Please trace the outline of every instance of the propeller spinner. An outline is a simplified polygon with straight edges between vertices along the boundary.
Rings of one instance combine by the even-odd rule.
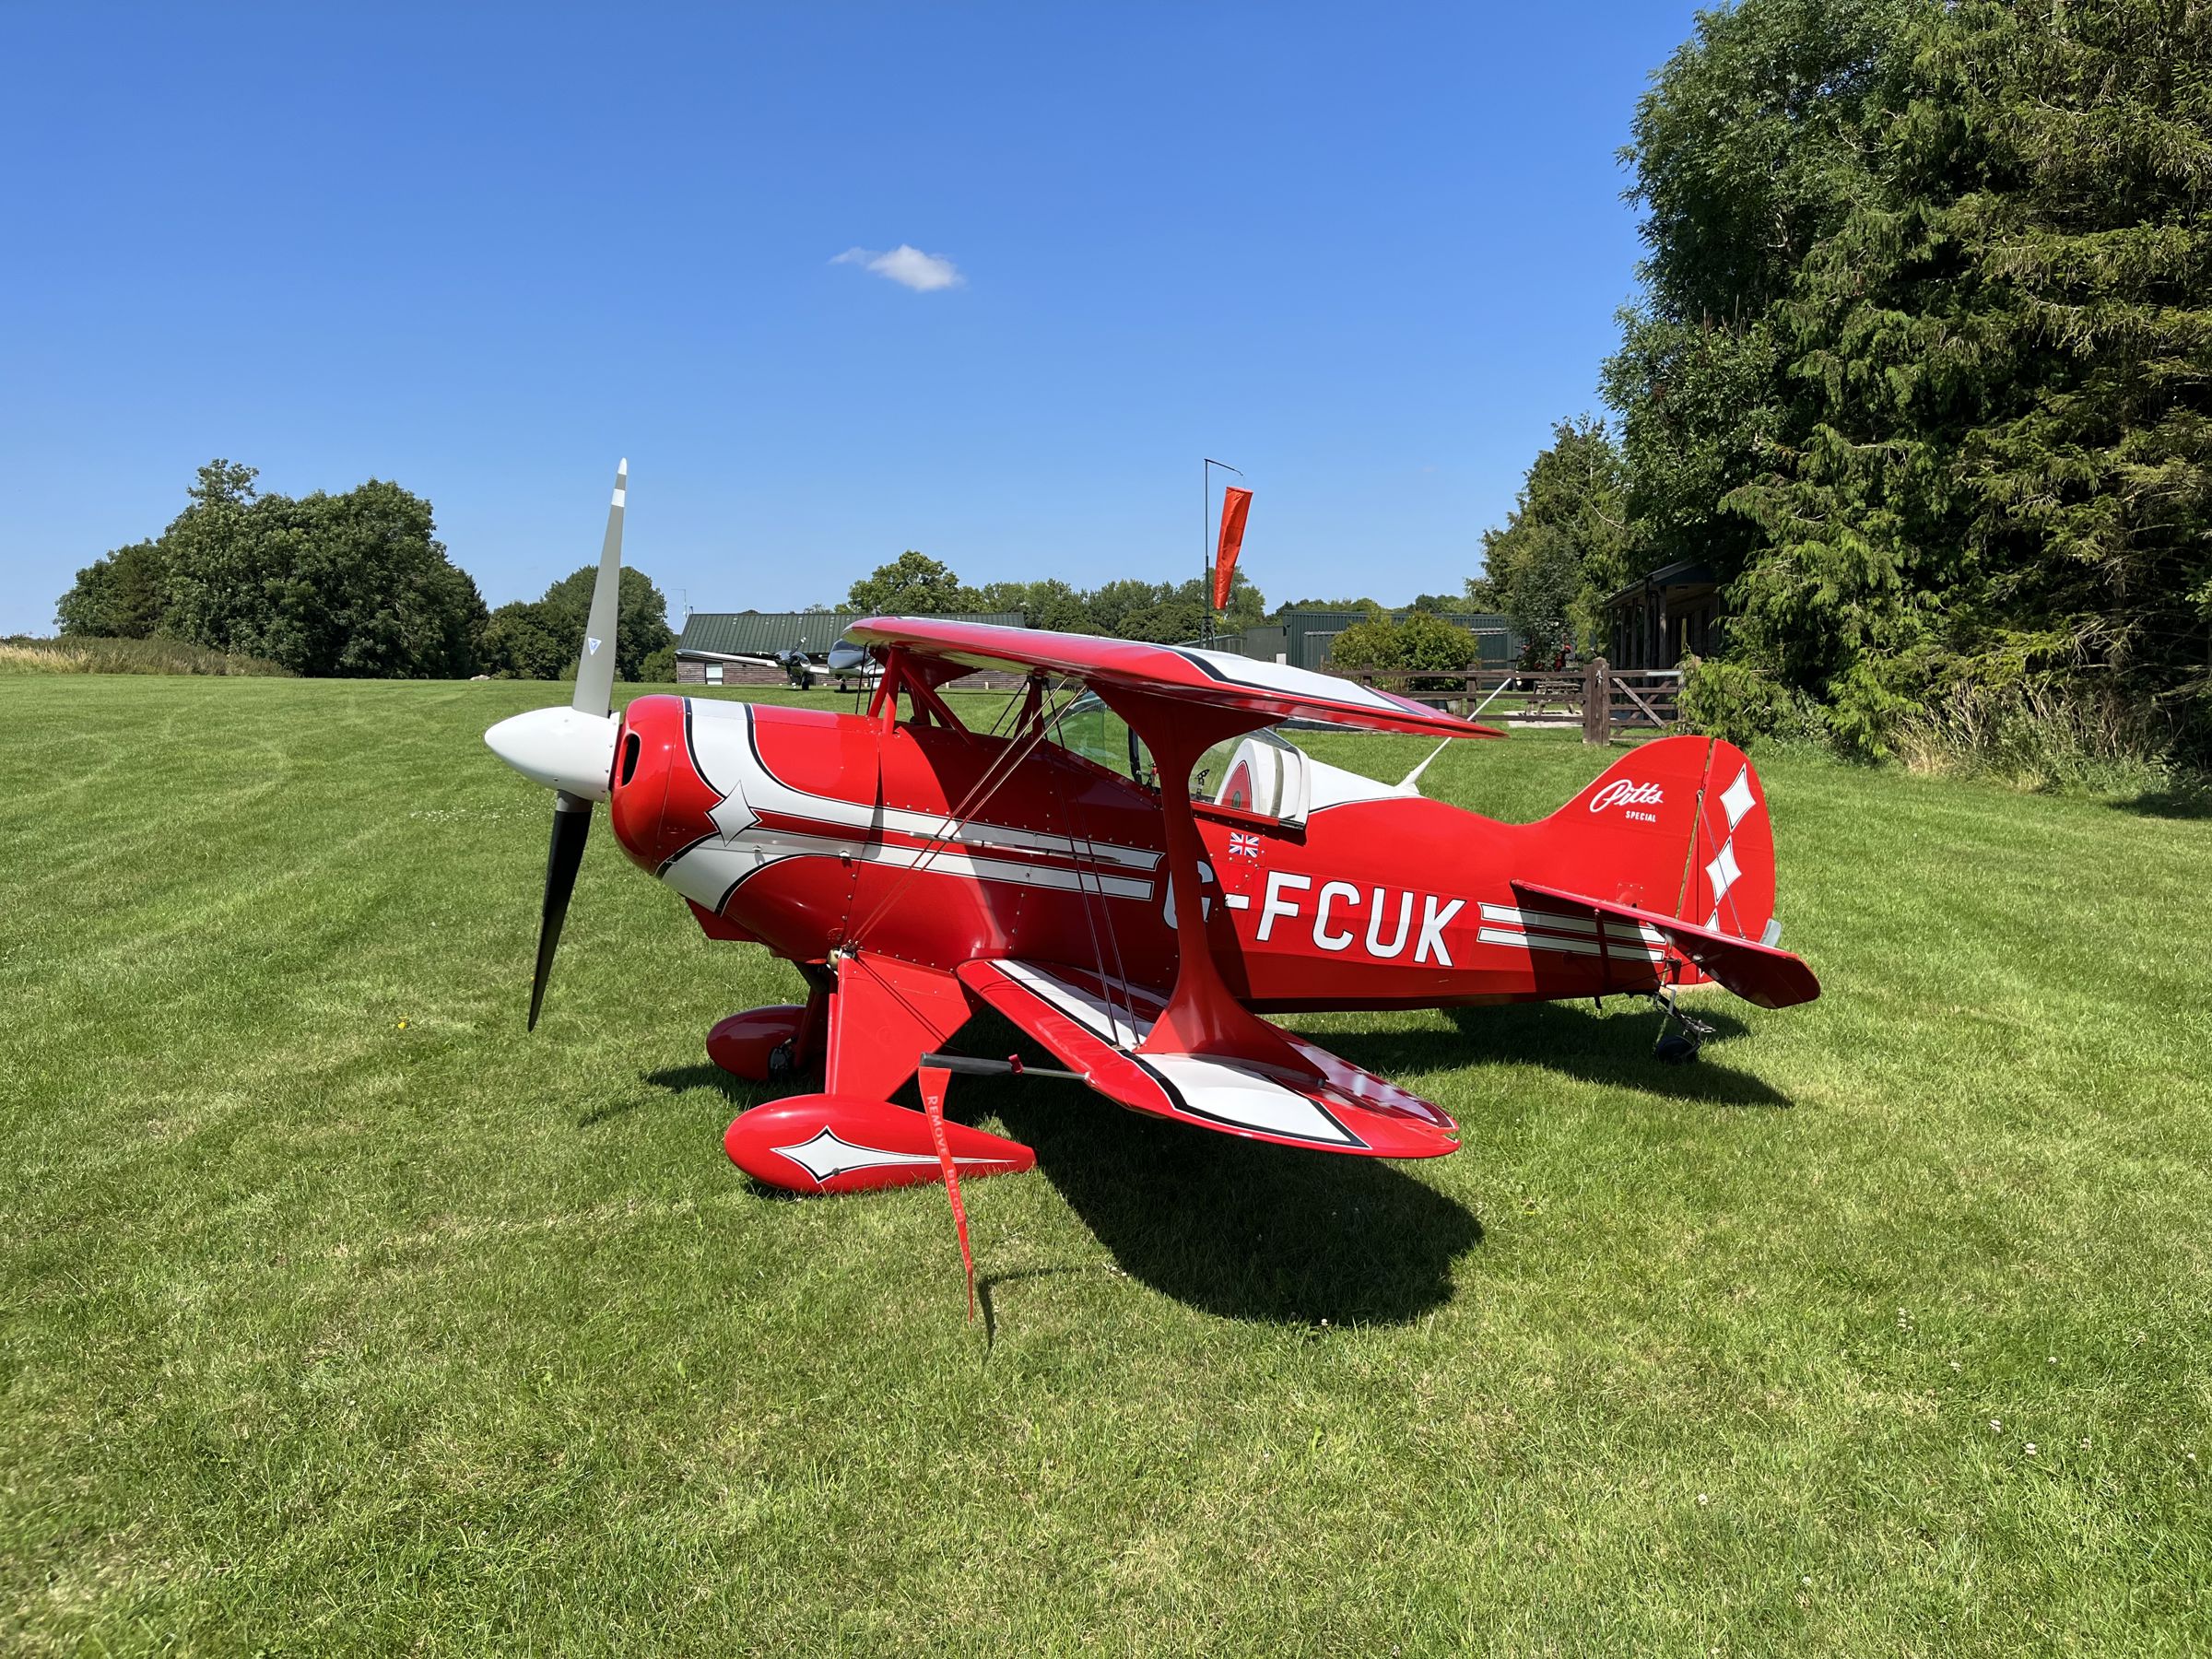
[[[589,831],[593,803],[608,797],[619,723],[611,712],[627,466],[626,458],[618,466],[571,700],[569,707],[535,710],[502,721],[487,731],[486,743],[500,759],[528,778],[555,790],[556,797],[527,1027],[534,1031]]]

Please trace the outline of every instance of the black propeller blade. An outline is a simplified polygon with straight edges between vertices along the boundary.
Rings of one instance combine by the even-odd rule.
[[[527,1030],[535,1030],[592,822],[592,802],[562,792],[558,795],[552,827]]]

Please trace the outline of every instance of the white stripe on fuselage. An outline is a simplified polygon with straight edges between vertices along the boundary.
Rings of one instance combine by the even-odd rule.
[[[1646,957],[1654,961],[1664,959],[1665,950],[1619,934],[1608,932],[1603,944],[1595,937],[1552,936],[1540,934],[1524,935],[1486,925],[1478,930],[1479,942],[1566,954],[1609,955],[1627,957]]]
[[[1083,870],[976,856],[946,848],[897,847],[855,839],[808,835],[755,828],[732,840],[699,843],[685,851],[663,873],[663,878],[687,898],[712,909],[734,883],[767,865],[798,858],[832,858],[896,868],[924,867],[930,872],[1030,888],[1081,893],[1100,893],[1110,898],[1149,901],[1153,892],[1151,882]]]
[[[740,797],[752,813],[774,812],[877,835],[890,831],[982,848],[1042,853],[1150,872],[1161,863],[1161,852],[951,817],[938,813],[893,807],[801,791],[775,775],[757,753],[752,739],[750,704],[718,700],[687,701],[694,753],[709,784],[728,798]]]
[[[724,797],[711,814],[721,837],[686,849],[662,871],[663,878],[687,898],[712,910],[734,884],[770,864],[803,857],[832,858],[900,868],[917,867],[977,880],[1147,901],[1154,891],[1149,875],[1163,854],[1152,851],[843,799],[796,789],[770,771],[752,743],[752,710],[745,703],[686,700],[692,753],[705,782]],[[770,829],[759,821],[763,811],[821,823],[823,830]],[[1073,868],[991,854],[1002,853],[1046,854],[1071,860]],[[880,839],[887,831],[933,841],[935,846],[893,846]],[[1100,865],[1147,875],[1108,874]]]

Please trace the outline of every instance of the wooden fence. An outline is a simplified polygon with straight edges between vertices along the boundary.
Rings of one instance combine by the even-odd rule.
[[[1328,668],[1331,674],[1476,719],[1528,726],[1559,726],[1579,724],[1585,742],[1607,745],[1617,731],[1658,731],[1677,724],[1680,717],[1680,670],[1614,669],[1601,657],[1585,665],[1559,671],[1481,667],[1446,673],[1396,668]]]

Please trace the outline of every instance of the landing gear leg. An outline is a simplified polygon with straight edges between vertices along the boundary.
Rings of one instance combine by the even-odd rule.
[[[1653,994],[1653,1000],[1665,1017],[1653,1051],[1654,1057],[1665,1064],[1684,1065],[1695,1062],[1704,1042],[1715,1033],[1713,1027],[1683,1010],[1676,989],[1669,987]],[[1682,1028],[1678,1032],[1670,1030],[1669,1027],[1677,1024]]]

